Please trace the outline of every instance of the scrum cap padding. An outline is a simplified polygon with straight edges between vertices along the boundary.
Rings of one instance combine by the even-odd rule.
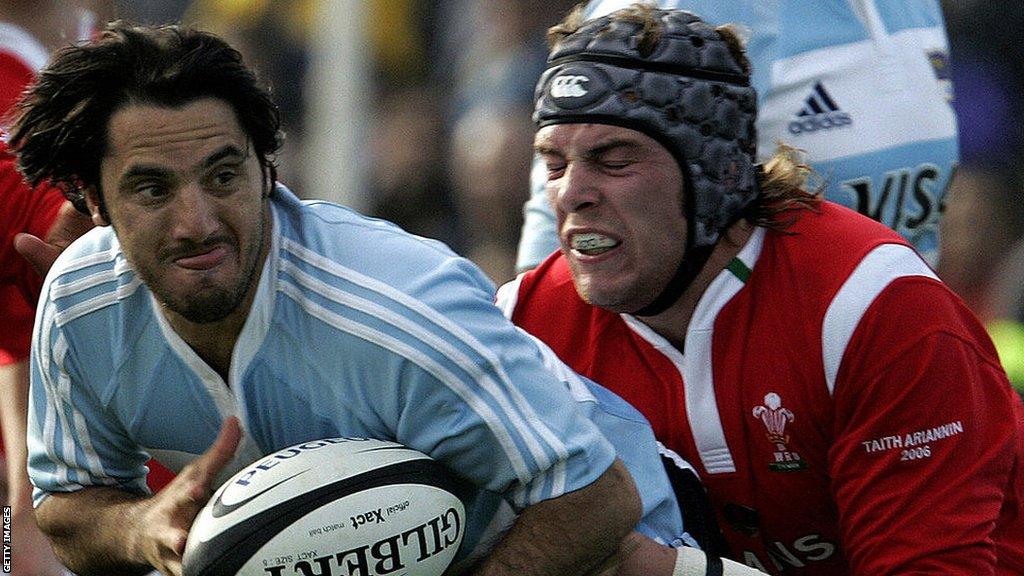
[[[737,220],[757,194],[755,178],[756,98],[747,73],[718,32],[691,13],[675,10],[652,10],[664,27],[652,50],[641,50],[638,45],[642,24],[612,20],[613,14],[590,21],[568,36],[549,54],[548,67],[537,85],[534,120],[538,127],[562,123],[589,123],[610,124],[638,130],[657,140],[671,152],[681,167],[687,184],[686,213],[689,224],[689,248],[714,245],[724,229]]]

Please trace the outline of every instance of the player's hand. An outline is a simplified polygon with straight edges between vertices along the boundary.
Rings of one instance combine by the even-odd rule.
[[[722,567],[713,567],[703,552],[694,548],[672,548],[664,546],[637,532],[633,532],[624,539],[616,556],[595,572],[593,576],[705,576],[709,574],[719,574],[723,576],[766,576],[763,572],[728,559],[718,559]]]
[[[89,217],[77,211],[70,202],[65,202],[61,207],[56,218],[44,240],[30,234],[24,233],[17,234],[14,239],[15,248],[32,266],[41,276],[45,276],[56,259],[62,251],[76,239],[94,226]]]
[[[595,571],[591,576],[671,576],[675,557],[674,549],[660,544],[638,532],[632,532],[626,536],[615,555]]]
[[[182,470],[166,487],[152,497],[150,504],[141,520],[143,532],[139,541],[140,552],[151,565],[162,573],[169,576],[181,576],[181,560],[189,530],[197,514],[210,498],[215,487],[213,483],[220,472],[231,460],[240,441],[241,431],[238,419],[232,416],[225,420],[217,438],[211,447],[201,456]]]

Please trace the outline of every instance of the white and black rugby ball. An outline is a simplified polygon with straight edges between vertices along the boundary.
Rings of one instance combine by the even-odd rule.
[[[427,455],[396,443],[372,439],[332,438],[297,444],[256,461],[221,485],[198,515],[190,531],[183,558],[184,576],[291,576],[297,574],[334,574],[440,576],[457,553],[465,528],[465,509],[443,467]]]

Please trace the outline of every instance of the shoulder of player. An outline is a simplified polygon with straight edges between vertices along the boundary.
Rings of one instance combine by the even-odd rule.
[[[22,67],[30,73],[34,73],[45,65],[49,57],[47,50],[38,40],[25,30],[9,22],[0,22],[0,56],[10,59],[0,71],[5,71],[12,62]]]
[[[865,312],[882,292],[901,278],[919,277],[935,283],[943,290],[934,273],[907,242],[891,230],[846,208],[824,201],[819,211],[804,211],[786,232],[767,231],[762,249],[753,262],[748,263],[752,271],[745,285],[746,300],[759,307],[772,306],[782,309],[798,306],[811,326],[820,327],[825,348],[832,347],[839,358],[847,340]]]
[[[779,273],[787,274],[784,283],[802,292],[828,297],[840,289],[858,267],[872,265],[868,256],[882,246],[901,246],[896,251],[902,254],[903,249],[912,256],[914,251],[903,238],[885,226],[838,204],[823,200],[818,209],[801,211],[791,226],[784,231],[767,231],[764,246],[753,267],[755,279],[759,277],[758,268],[767,271],[773,282],[783,282],[778,277]]]
[[[299,201],[292,196],[276,203],[283,209],[278,211],[280,232],[285,240],[285,246],[297,244],[305,246],[326,257],[339,262],[375,262],[380,265],[412,261],[430,261],[434,263],[458,256],[442,242],[408,233],[389,221],[364,215],[350,208],[322,200]]]
[[[33,336],[33,362],[38,362],[41,368],[56,366],[77,376],[75,382],[90,387],[97,396],[108,402],[120,366],[132,351],[144,350],[148,353],[157,351],[144,339],[153,317],[147,291],[142,282],[127,263],[110,227],[94,228],[70,246],[58,258],[44,282],[38,327]]]
[[[885,226],[845,207],[825,201],[818,212],[806,212],[787,233],[769,233],[767,243],[774,259],[784,261],[787,269],[796,271],[789,280],[799,288],[812,288],[827,299],[830,308],[842,308],[853,303],[868,303],[894,281],[906,277],[925,277],[937,279],[936,275],[904,238]]]
[[[973,349],[973,353],[980,362],[999,365],[994,348],[980,323],[953,292],[940,281],[936,275],[911,248],[898,244],[881,244],[866,255],[830,300],[821,322],[821,339],[826,380],[831,390],[841,378],[840,367],[845,366],[844,372],[849,373],[851,366],[860,366],[852,372],[858,374],[877,373],[910,354],[942,359],[945,354],[937,352],[940,346]]]
[[[934,276],[916,275],[908,275],[894,278],[880,290],[864,313],[854,338],[869,341],[868,345],[875,348],[884,348],[897,355],[902,349],[912,349],[931,339],[951,338],[961,342],[976,352],[980,360],[998,366],[998,355],[983,325],[960,298]]]
[[[44,306],[48,318],[62,325],[84,316],[120,305],[137,291],[143,283],[128,264],[111,227],[98,227],[91,230],[70,245],[55,261],[44,282],[40,299],[40,306]]]
[[[485,306],[493,311],[494,284],[474,264],[456,254],[441,242],[413,235],[386,221],[366,217],[350,209],[326,202],[303,202],[279,212],[277,290],[286,290],[299,302],[310,298],[339,318],[362,312],[384,318],[408,317],[417,319],[436,318],[438,314],[452,314],[481,309]]]

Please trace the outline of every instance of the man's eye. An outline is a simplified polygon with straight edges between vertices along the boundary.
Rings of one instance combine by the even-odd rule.
[[[154,184],[144,184],[146,185],[141,185],[135,188],[135,194],[147,200],[156,200],[161,198],[167,194],[166,188],[160,185]]]
[[[536,162],[533,167],[534,171],[539,172],[539,168],[543,166],[545,178],[549,181],[556,180],[562,176],[566,168],[566,159],[557,154],[546,152],[541,152],[537,152],[539,162]],[[535,177],[539,179],[541,175],[537,173]]]
[[[611,170],[618,170],[623,169],[629,166],[631,162],[627,160],[606,160],[601,163],[606,169]]]
[[[226,170],[219,172],[215,175],[214,180],[215,183],[220,186],[225,186],[229,184],[235,180],[237,176],[237,172],[230,170]]]

